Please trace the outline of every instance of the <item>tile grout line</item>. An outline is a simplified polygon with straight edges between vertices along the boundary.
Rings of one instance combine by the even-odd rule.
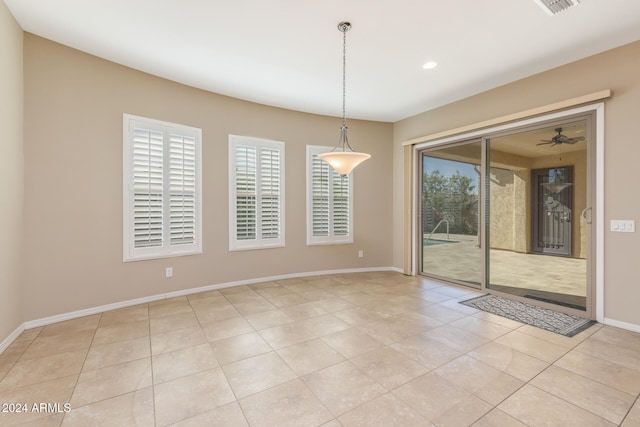
[[[100,321],[102,318],[103,313],[100,313],[96,326],[93,332],[93,334],[82,364],[79,371],[73,388],[69,397],[69,403],[71,406],[71,401],[73,398],[80,379],[82,373],[92,347],[94,339],[98,329]],[[64,414],[61,420],[60,425],[62,425],[67,416],[68,413],[64,413]],[[42,333],[46,327],[46,326],[39,332]],[[72,412],[74,408],[71,408]],[[81,407],[86,405],[82,405]]]
[[[640,393],[635,399],[633,403],[627,411],[623,418],[622,419],[619,425],[622,426],[635,406],[639,404],[640,400]]]

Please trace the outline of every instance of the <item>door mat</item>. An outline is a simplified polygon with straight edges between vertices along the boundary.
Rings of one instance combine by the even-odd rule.
[[[460,303],[477,309],[524,323],[530,325],[565,336],[571,337],[588,328],[597,322],[592,320],[586,319],[580,317],[558,312],[494,295],[488,294],[461,302]]]

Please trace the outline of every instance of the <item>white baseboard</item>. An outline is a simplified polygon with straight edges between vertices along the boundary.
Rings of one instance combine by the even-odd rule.
[[[257,278],[211,285],[166,293],[99,306],[56,315],[24,322],[18,329],[17,336],[15,332],[2,343],[8,347],[23,330],[30,329],[68,320],[101,313],[113,310],[170,298],[178,297],[207,291],[271,281],[336,274],[390,271],[402,272],[402,270],[392,267],[376,267],[370,268],[344,269],[297,273]]]
[[[606,325],[612,326],[627,330],[638,333],[640,333],[640,325],[633,324],[616,320],[607,318],[605,318],[603,323]]]
[[[0,343],[0,354],[2,354],[18,337],[26,328],[24,322],[5,339]]]
[[[27,321],[23,324],[25,329],[30,329],[64,321],[101,313],[108,311],[132,306],[169,298],[166,294],[160,294],[152,296],[140,298],[89,308],[38,319]]]
[[[296,273],[258,278],[212,285],[173,292],[165,294],[165,298],[171,298],[209,291],[238,286],[247,285],[265,282],[296,278],[320,276],[324,275],[337,274],[359,273],[368,272],[391,271],[398,271],[393,267],[377,267],[375,268],[347,269],[333,270],[329,270],[313,272]]]

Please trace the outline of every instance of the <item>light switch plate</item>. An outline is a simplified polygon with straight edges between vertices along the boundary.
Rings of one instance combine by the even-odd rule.
[[[635,232],[635,220],[610,220],[610,230],[614,232],[626,232],[631,233]]]

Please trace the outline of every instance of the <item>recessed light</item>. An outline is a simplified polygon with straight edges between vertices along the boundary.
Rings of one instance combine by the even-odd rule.
[[[434,61],[428,61],[423,65],[423,69],[433,69],[437,67],[438,63]]]

